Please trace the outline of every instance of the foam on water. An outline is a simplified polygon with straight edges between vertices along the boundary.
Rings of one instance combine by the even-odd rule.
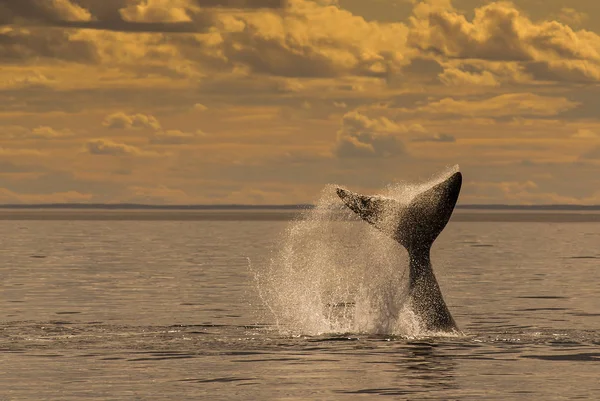
[[[335,191],[335,185],[325,186],[314,209],[305,212],[301,219],[291,223],[282,237],[278,250],[270,262],[254,273],[259,294],[280,331],[298,334],[349,333],[390,334],[408,336],[432,335],[436,333],[422,333],[418,319],[409,308],[407,301],[407,280],[408,256],[403,247],[383,233],[357,218],[353,212],[343,206]],[[458,170],[457,165],[425,183],[417,184],[400,183],[389,187],[381,196],[391,197],[406,205],[419,193],[437,184]]]

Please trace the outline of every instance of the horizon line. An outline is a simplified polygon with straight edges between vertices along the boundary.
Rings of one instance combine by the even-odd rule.
[[[283,210],[299,209],[303,210],[316,208],[314,204],[199,204],[163,204],[125,203],[30,203],[16,204],[0,204],[0,209],[131,209],[194,210],[233,210],[231,209],[244,210],[269,209],[274,210],[278,209]],[[499,210],[600,210],[600,205],[564,204],[536,204],[532,205],[520,204],[456,204],[455,209],[476,209]]]

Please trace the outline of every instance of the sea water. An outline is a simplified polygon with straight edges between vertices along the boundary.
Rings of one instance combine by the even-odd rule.
[[[3,220],[0,225],[0,400],[163,399],[250,400],[339,400],[385,398],[390,399],[530,400],[595,399],[600,398],[600,225],[595,216],[571,218],[512,214],[506,217],[457,211],[432,248],[432,264],[447,304],[464,336],[444,337],[418,336],[396,313],[401,308],[406,278],[405,253],[361,221],[339,219],[319,225],[301,214],[289,220],[278,211],[240,212],[236,215],[213,213],[183,215],[160,213],[144,220],[131,220],[131,212],[114,213],[102,220],[92,211],[94,222],[65,212],[36,215],[36,220]],[[302,270],[294,268],[302,260]]]

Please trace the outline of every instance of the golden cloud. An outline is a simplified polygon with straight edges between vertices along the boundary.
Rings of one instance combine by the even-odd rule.
[[[384,77],[407,63],[405,42],[408,31],[404,24],[382,24],[366,21],[362,18],[335,6],[323,6],[308,0],[291,0],[283,13],[266,12],[229,14],[219,14],[211,34],[195,36],[193,41],[181,41],[178,45],[187,56],[200,62],[209,63],[218,68],[245,68],[252,72],[287,77],[327,77],[345,75],[358,75]]]
[[[32,129],[20,126],[6,126],[0,127],[0,138],[15,140],[52,140],[73,138],[75,136],[74,132],[69,129],[56,129],[52,127],[42,125]]]
[[[579,159],[582,160],[587,160],[585,159],[592,160],[600,160],[600,145],[592,148],[586,151],[580,155]]]
[[[579,139],[589,140],[600,139],[600,136],[594,131],[590,129],[584,128],[579,128],[571,137]]]
[[[94,139],[96,140],[91,140],[86,143],[86,148],[87,152],[93,155],[127,156],[140,156],[146,154],[148,154],[137,147],[121,143],[114,142],[110,140],[104,139]]]
[[[83,193],[75,191],[57,192],[45,194],[30,194],[18,193],[5,188],[0,188],[0,203],[5,204],[28,204],[51,203],[62,203],[85,202],[92,199],[93,195],[88,193]]]
[[[9,78],[0,82],[0,89],[25,88],[48,87],[55,83],[54,80],[38,72],[33,71],[25,74],[21,74],[17,75],[15,73],[11,73]]]
[[[450,8],[441,8],[421,3],[415,9],[414,15],[410,18],[411,26],[407,41],[410,45],[423,51],[451,58],[519,62],[528,68],[528,72],[540,79],[549,79],[538,70],[543,66],[551,71],[558,71],[552,79],[573,80],[573,74],[565,76],[564,71],[577,72],[578,79],[600,80],[600,36],[592,32],[583,30],[575,31],[569,26],[556,21],[534,22],[524,15],[513,5],[507,2],[495,2],[475,9],[475,15],[472,21],[468,21],[465,16]]]
[[[0,27],[0,54],[5,61],[23,61],[31,59],[53,59],[83,63],[97,62],[99,60],[95,44],[85,40],[78,39],[75,34],[66,30],[57,28],[47,28],[31,27],[25,28],[17,26],[8,26],[4,27]]]
[[[542,191],[536,182],[529,180],[525,181],[477,182],[469,181],[465,187],[465,198],[467,202],[474,203],[517,204],[597,204],[600,200],[600,192],[596,192],[590,196],[586,196],[578,198],[573,196],[567,196],[552,192]]]
[[[140,0],[142,1],[132,2],[118,11],[124,21],[131,22],[148,22],[152,23],[159,22],[165,23],[176,22],[191,22],[190,13],[197,12],[201,9],[191,1],[187,0]]]
[[[577,107],[579,103],[571,101],[563,97],[556,97],[544,96],[531,93],[510,93],[479,100],[457,100],[450,97],[442,99],[438,101],[431,102],[426,105],[411,109],[405,108],[398,109],[399,112],[408,114],[417,113],[422,114],[445,115],[449,116],[458,115],[477,117],[496,117],[526,115],[543,116],[551,116]]]
[[[417,136],[412,139],[413,142],[433,142],[448,143],[457,142],[454,136],[449,134],[441,133],[435,133],[433,134],[426,134]]]
[[[19,0],[17,1],[6,1],[0,4],[0,23],[11,23],[21,20],[29,20],[44,23],[56,23],[62,21],[68,22],[85,21],[92,21],[92,14],[86,9],[68,0]]]
[[[558,20],[567,24],[571,26],[578,26],[582,24],[588,20],[589,16],[585,13],[569,7],[563,7],[560,11],[557,16]]]
[[[115,67],[148,75],[156,74],[176,78],[198,79],[209,74],[232,72],[243,75],[254,73],[284,77],[295,77],[297,81],[281,81],[281,90],[292,93],[303,90],[303,78],[354,76],[385,78],[402,75],[402,69],[429,53],[429,62],[444,64],[445,71],[439,74],[443,84],[494,86],[511,79],[521,83],[525,79],[573,81],[600,80],[600,35],[584,30],[574,31],[571,27],[557,21],[533,22],[510,3],[498,2],[477,8],[471,21],[452,8],[449,1],[417,3],[409,24],[368,21],[328,2],[316,2],[308,0],[291,0],[283,12],[275,2],[236,2],[218,1],[205,4],[190,0],[137,0],[103,15],[119,15],[120,20],[89,21],[98,31],[7,27],[0,30],[0,52],[9,57],[22,59],[43,57]],[[95,19],[88,11],[66,0],[53,0],[42,7],[32,0],[27,0],[33,14],[67,21]],[[163,35],[181,24],[192,24],[194,34]],[[234,11],[219,13],[211,11],[214,6],[261,9],[253,13]],[[108,31],[124,30],[123,23],[134,25],[129,29],[149,32],[137,34]],[[12,13],[21,17],[29,15],[24,7],[11,6]],[[501,67],[508,63],[514,65],[508,69]],[[55,17],[47,16],[50,9]]]
[[[496,77],[490,71],[483,71],[480,73],[469,72],[456,68],[447,68],[439,76],[440,81],[445,84],[448,85],[460,86],[465,85],[488,86],[494,87],[500,85],[500,83]]]
[[[402,155],[406,153],[405,147],[398,135],[399,133],[406,132],[406,128],[399,125],[385,117],[381,117],[371,118],[357,111],[353,111],[345,114],[342,119],[342,127],[338,132],[334,152],[339,158],[368,157],[390,157]]]
[[[74,4],[69,0],[51,0],[44,2],[36,2],[45,6],[48,10],[55,11],[58,18],[65,21],[91,21],[92,17],[91,13],[86,9],[76,4]]]
[[[146,128],[158,130],[162,127],[154,116],[140,113],[134,114],[127,114],[123,112],[116,112],[105,117],[103,124],[106,127],[112,129],[127,129]]]
[[[34,149],[11,148],[7,148],[3,147],[0,146],[0,156],[10,157],[13,156],[40,156],[44,154],[38,150]]]
[[[151,144],[172,145],[176,145],[189,144],[195,142],[196,139],[205,135],[202,131],[192,132],[184,132],[180,130],[167,130],[165,131],[157,132],[151,137],[150,142]]]
[[[39,150],[19,148],[16,142],[5,141],[0,156],[11,161],[36,157],[55,168],[72,171],[121,192],[118,196],[136,196],[163,202],[192,199],[274,202],[291,198],[293,188],[273,189],[258,185],[252,193],[246,179],[284,183],[292,176],[317,192],[316,178],[339,177],[338,167],[361,166],[355,174],[372,175],[374,166],[405,164],[424,171],[427,164],[460,161],[506,167],[508,172],[496,172],[503,185],[483,186],[481,195],[515,200],[505,193],[518,195],[525,201],[545,193],[543,189],[513,182],[514,175],[532,167],[514,166],[521,160],[550,160],[584,170],[589,183],[598,174],[587,166],[598,166],[593,87],[573,84],[600,80],[600,37],[591,31],[577,30],[562,22],[533,20],[509,3],[493,3],[476,9],[473,19],[451,7],[449,0],[417,2],[410,23],[369,21],[342,8],[334,0],[291,0],[285,9],[260,10],[254,1],[243,6],[258,10],[252,13],[234,8],[238,0],[191,0],[35,1],[11,2],[11,14],[0,12],[0,66],[0,100],[6,107],[0,118],[6,123],[32,127],[10,132],[3,127],[2,138],[19,139],[27,146],[38,147],[53,157],[39,158]],[[213,197],[185,198],[185,187],[205,171],[218,178]],[[166,150],[177,153],[177,159],[145,159]],[[71,137],[82,130],[92,134],[76,142],[53,140]],[[71,187],[67,178],[57,178],[60,191],[90,187]],[[212,135],[199,141],[198,120]],[[85,153],[73,154],[71,147],[83,145]],[[173,186],[154,187],[162,178]],[[569,182],[576,173],[553,180]],[[395,176],[379,169],[382,179]],[[89,155],[113,155],[108,159]],[[377,101],[387,106],[369,106]]]

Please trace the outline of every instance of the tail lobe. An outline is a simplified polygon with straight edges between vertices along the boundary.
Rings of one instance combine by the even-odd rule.
[[[462,183],[462,176],[460,172],[456,172],[445,180],[422,192],[413,198],[408,204],[404,204],[394,199],[376,196],[368,196],[357,194],[341,188],[337,188],[336,192],[345,204],[362,218],[403,245],[408,250],[429,249],[448,222],[456,204]]]

